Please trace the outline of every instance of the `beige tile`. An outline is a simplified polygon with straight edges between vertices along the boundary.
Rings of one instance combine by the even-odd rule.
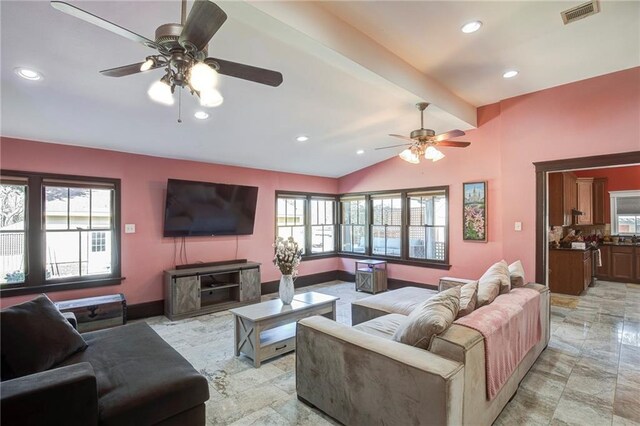
[[[595,404],[599,404],[610,407],[613,403],[617,379],[617,375],[607,371],[595,363],[584,363],[575,366],[567,382],[565,390],[565,394],[570,393],[574,399],[581,399]]]
[[[230,424],[230,426],[249,426],[253,425],[258,426],[289,426],[290,422],[270,407],[265,407],[246,416]]]
[[[494,424],[502,426],[523,425],[547,425],[552,418],[555,408],[557,402],[538,393],[530,391],[526,389],[519,389],[515,396],[505,407],[496,420]]]
[[[640,422],[635,422],[626,418],[618,416],[614,414],[613,419],[612,426],[640,426]]]
[[[636,422],[640,422],[640,387],[636,386],[627,386],[623,384],[618,384],[615,394],[614,411],[616,415]]]
[[[586,425],[593,426],[604,426],[611,425],[613,413],[612,408],[588,402],[578,396],[570,394],[564,396],[564,393],[557,406],[552,420],[551,425],[571,425],[582,426]]]

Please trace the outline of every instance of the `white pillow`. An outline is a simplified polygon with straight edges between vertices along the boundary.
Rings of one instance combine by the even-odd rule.
[[[514,288],[522,287],[526,285],[524,270],[521,261],[517,260],[510,265],[508,267],[510,278],[511,287]]]
[[[506,293],[510,291],[510,283],[508,265],[503,259],[489,268],[478,281],[478,291],[477,308],[489,304],[501,293]]]

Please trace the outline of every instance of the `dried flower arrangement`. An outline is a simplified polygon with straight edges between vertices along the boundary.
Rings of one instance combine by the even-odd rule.
[[[297,242],[291,237],[286,238],[278,237],[273,245],[275,249],[275,253],[273,261],[274,265],[279,268],[283,275],[292,275],[294,278],[298,272],[298,268],[302,254],[302,251],[299,247]]]

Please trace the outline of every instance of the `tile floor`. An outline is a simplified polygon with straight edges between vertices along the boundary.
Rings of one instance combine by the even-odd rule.
[[[551,341],[520,385],[520,389],[496,421],[495,425],[640,425],[640,285],[625,284],[600,281],[579,298],[576,308],[552,306]],[[211,397],[207,404],[207,421],[209,425],[333,425],[337,423],[317,410],[310,408],[297,400],[295,392],[295,352],[267,362],[258,369],[253,368],[250,359],[234,357],[232,316],[227,311],[172,323],[165,317],[152,317],[146,321],[209,380]],[[354,292],[353,283],[331,282],[303,288],[298,291],[315,291],[338,296],[337,321],[350,324],[350,302],[369,295]]]

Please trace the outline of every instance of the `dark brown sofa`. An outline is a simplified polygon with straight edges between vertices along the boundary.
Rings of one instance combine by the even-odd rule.
[[[209,397],[208,382],[188,362],[145,323],[137,323],[110,329],[86,333],[82,335],[87,344],[86,350],[76,353],[61,363],[46,371],[4,381],[0,385],[0,413],[3,425],[137,425],[205,425],[205,403]]]

